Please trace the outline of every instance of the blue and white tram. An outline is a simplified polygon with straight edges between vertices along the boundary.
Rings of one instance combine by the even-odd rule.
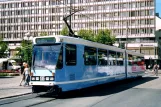
[[[144,75],[145,70],[144,59],[144,55],[130,51],[126,51],[127,59],[125,59],[125,50],[115,47],[89,41],[83,39],[70,37],[66,36],[46,36],[44,37],[35,37],[33,40],[33,57],[31,71],[31,78],[30,85],[32,85],[32,89],[34,93],[45,91],[46,92],[54,92],[56,93],[60,91],[67,91],[74,90],[97,85],[114,81],[140,76]],[[124,62],[127,61],[127,63]]]

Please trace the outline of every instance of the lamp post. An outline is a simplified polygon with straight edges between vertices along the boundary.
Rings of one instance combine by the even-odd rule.
[[[125,66],[126,78],[127,76],[127,69],[128,61],[127,63],[128,59],[127,52],[128,38],[128,21],[126,24],[126,36],[125,49]]]
[[[149,60],[149,65],[151,66],[148,66],[149,70],[152,66],[151,61],[152,59],[150,55]]]
[[[27,51],[28,49],[27,56],[27,62],[29,65],[29,52],[30,54],[29,46],[29,44],[30,46],[29,41],[33,39],[33,35],[32,37],[28,31],[27,33],[25,33],[24,41],[25,40],[27,40],[28,45],[27,46]]]
[[[143,44],[140,44],[140,53],[142,53],[142,48]]]

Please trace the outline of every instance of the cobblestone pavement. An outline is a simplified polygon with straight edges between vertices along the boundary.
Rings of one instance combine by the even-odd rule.
[[[21,76],[15,76],[11,77],[4,77],[6,78],[0,77],[0,98],[8,97],[13,96],[24,94],[29,93],[31,93],[31,86],[25,86],[27,87],[22,86],[19,86],[19,81],[20,83]]]

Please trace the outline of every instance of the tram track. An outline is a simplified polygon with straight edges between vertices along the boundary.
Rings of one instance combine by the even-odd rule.
[[[49,102],[56,100],[56,98],[52,98],[54,99],[51,99],[37,103],[26,106],[24,107],[30,107],[38,105]]]
[[[31,99],[35,98],[39,95],[35,94],[30,94],[26,95],[14,97],[3,99],[0,100],[0,106],[7,104],[9,104],[21,101],[29,99]]]
[[[44,93],[39,93],[41,94],[31,94],[15,97],[14,97],[3,99],[0,100],[0,106],[11,105],[15,103],[20,103],[25,101],[32,100],[32,98],[34,102],[35,99],[39,99],[41,101],[33,103],[26,105],[25,106],[25,107],[29,107],[41,104],[55,100],[57,98],[52,97],[52,98],[48,96],[48,95]]]

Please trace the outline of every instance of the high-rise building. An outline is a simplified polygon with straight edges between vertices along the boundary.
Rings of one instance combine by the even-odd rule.
[[[9,0],[5,0],[0,2],[0,34],[4,39],[4,41],[8,42],[12,51],[15,47],[19,46],[26,32],[30,32],[31,36],[38,36],[41,32],[45,32],[49,35],[59,35],[64,25],[63,16],[70,14],[70,10],[80,10],[72,16],[71,21],[72,19],[71,25],[74,31],[77,31],[81,29],[92,29],[96,34],[99,29],[110,29],[113,35],[115,35],[117,39],[117,45],[126,41],[126,39],[128,43],[127,48],[136,51],[140,52],[145,53],[145,58],[149,61],[155,59],[157,60],[160,59],[159,52],[160,54],[159,40],[158,42],[159,37],[156,39],[156,24],[157,26],[156,20],[160,20],[155,15],[155,0]]]

